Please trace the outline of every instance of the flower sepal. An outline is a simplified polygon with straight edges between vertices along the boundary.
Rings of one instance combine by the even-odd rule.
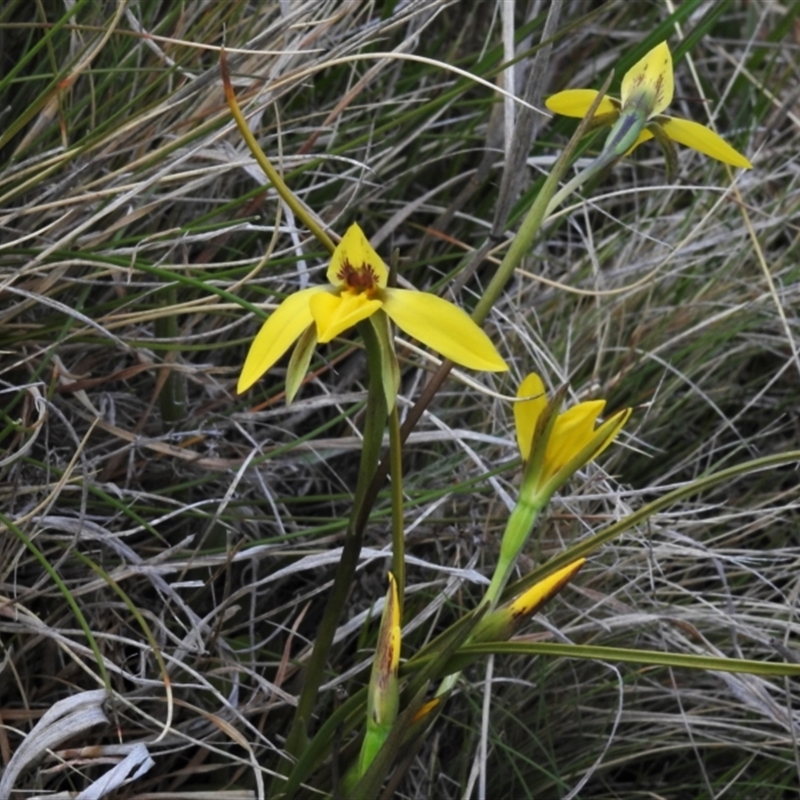
[[[380,351],[381,371],[381,381],[388,411],[394,408],[400,384],[400,372],[391,332],[389,318],[384,314],[375,314],[367,320],[371,325],[375,334]]]
[[[292,352],[287,369],[285,385],[285,398],[287,406],[293,401],[302,385],[309,368],[312,356],[318,342],[315,326],[309,326],[300,336]]]
[[[644,115],[646,119],[651,119],[665,110],[672,101],[674,92],[673,62],[667,42],[662,41],[648,52],[624,74],[621,84],[621,110],[623,114],[635,110]]]
[[[492,641],[506,641],[516,634],[525,622],[560,591],[578,572],[585,563],[586,559],[580,558],[539,581],[513,600],[487,613],[477,626],[470,643]]]
[[[542,477],[546,472],[546,459],[548,443],[558,418],[558,413],[567,391],[566,385],[560,387],[549,401],[546,397],[544,387],[539,376],[532,373],[519,387],[517,398],[529,397],[515,405],[515,413],[519,446],[524,461],[524,465],[519,497],[520,502],[539,509],[543,508],[549,500],[549,495],[545,496],[539,486]],[[536,404],[535,416],[517,413],[517,410],[521,403]],[[527,395],[527,389],[533,390]]]
[[[541,491],[548,499],[578,470],[599,456],[615,438],[631,414],[632,409],[628,408],[618,412],[599,426],[591,437],[581,449],[574,451],[572,456],[542,487]],[[586,421],[594,426],[597,416],[605,405],[605,401],[596,401],[599,407],[597,411],[587,413]]]

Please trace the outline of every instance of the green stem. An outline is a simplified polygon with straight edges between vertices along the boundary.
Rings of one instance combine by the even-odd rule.
[[[612,76],[609,76],[591,106],[564,150],[556,161],[550,174],[533,202],[498,269],[472,314],[472,319],[479,324],[483,322],[502,293],[521,261],[528,253],[546,217],[551,200],[555,194],[558,184],[568,168],[577,145],[590,125],[594,113],[604,96]]]
[[[599,156],[593,161],[582,171],[576,175],[557,192],[553,196],[547,206],[545,213],[545,218],[549,218],[553,212],[567,197],[618,159],[617,155],[604,153]]]
[[[481,324],[486,318],[522,259],[529,249],[541,226],[549,202],[559,181],[567,169],[578,143],[590,125],[591,118],[605,93],[611,80],[611,74],[599,92],[586,117],[579,125],[569,143],[556,162],[550,175],[525,218],[504,259],[471,316],[476,323]],[[409,412],[401,428],[400,441],[404,443],[454,365],[451,361],[445,360],[427,383],[421,395]],[[379,466],[365,497],[365,505],[370,509],[389,471],[389,465],[385,459]]]
[[[236,99],[230,79],[225,50],[220,50],[220,65],[227,102],[239,130],[254,157],[272,185],[297,218],[301,220],[315,237],[331,254],[335,250],[335,245],[309,208],[304,205],[288,187],[263,151],[249,128]]]
[[[287,758],[281,761],[282,774],[288,774],[296,760],[308,746],[308,732],[331,646],[356,570],[364,532],[371,508],[368,498],[370,485],[376,473],[387,415],[387,408],[381,377],[380,346],[369,321],[359,323],[358,330],[364,341],[367,355],[367,373],[369,378],[365,425],[359,472],[353,500],[353,506],[343,545],[342,552],[330,596],[324,610],[311,655],[304,671],[298,703],[285,746]]]
[[[490,614],[495,608],[502,593],[511,575],[515,562],[531,531],[541,507],[520,500],[511,513],[501,540],[501,546],[497,564],[490,584],[481,603],[488,606],[487,610]],[[461,675],[461,669],[448,674],[442,679],[436,692],[436,697],[443,697],[452,691]],[[471,643],[471,634],[465,644]]]
[[[489,611],[494,609],[507,583],[519,554],[528,538],[541,508],[530,503],[519,501],[509,517],[501,542],[501,546],[497,564],[489,587],[484,597],[484,601],[489,601]]]
[[[571,194],[605,169],[612,165],[630,151],[647,123],[647,118],[638,108],[623,113],[614,125],[609,133],[601,153],[589,166],[574,177],[551,198],[545,213],[545,218],[549,217],[554,210]]]
[[[398,412],[396,402],[389,415],[389,427],[390,449],[389,453],[391,486],[392,520],[392,571],[396,581],[401,624],[403,619],[403,608],[405,581],[405,545],[403,512],[404,508],[402,462],[402,445]]]

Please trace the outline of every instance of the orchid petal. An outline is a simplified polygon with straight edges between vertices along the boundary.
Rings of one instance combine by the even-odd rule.
[[[382,305],[380,300],[369,298],[367,294],[344,291],[338,294],[327,292],[317,293],[309,302],[310,312],[317,327],[317,338],[320,343],[327,343],[346,330],[375,313]]]
[[[596,419],[606,405],[604,400],[582,402],[559,415],[547,445],[544,470],[546,481],[554,475],[577,454],[581,452],[594,437]]]
[[[545,104],[550,111],[564,116],[580,118],[585,117],[598,94],[597,90],[587,89],[572,89],[559,92],[546,99]],[[619,102],[605,95],[595,111],[594,116],[609,115],[619,115]]]
[[[549,497],[573,474],[583,466],[597,458],[609,445],[619,432],[622,426],[630,415],[632,409],[623,409],[602,425],[590,436],[577,435],[573,441],[571,452],[564,452],[564,458],[560,457],[548,463],[547,468],[543,473],[540,491],[544,496]]]
[[[517,622],[520,618],[526,619],[533,615],[540,607],[558,593],[577,573],[586,562],[586,558],[579,558],[536,583],[500,611],[510,614],[513,621]]]
[[[391,288],[383,291],[383,310],[401,330],[440,353],[446,358],[471,369],[486,371],[506,371],[508,367],[486,334],[462,309],[433,294],[411,290]]]
[[[518,446],[524,462],[529,459],[538,420],[547,406],[547,400],[542,379],[535,373],[530,373],[521,383],[517,392],[517,398],[527,397],[532,399],[516,402],[513,406]]]
[[[369,267],[376,279],[375,288],[385,288],[388,281],[388,268],[374,249],[357,223],[353,223],[348,229],[335,249],[330,262],[326,275],[329,282],[336,287],[343,287],[345,283],[343,277],[346,266],[359,270]]]
[[[626,408],[616,413],[602,424],[595,432],[595,437],[597,441],[598,447],[592,455],[592,459],[596,458],[611,444],[618,434],[623,426],[630,416],[632,412],[632,408]]]
[[[249,350],[237,384],[237,392],[242,393],[248,389],[275,364],[313,321],[310,309],[310,300],[316,295],[327,292],[326,286],[318,286],[305,289],[289,295],[265,321],[251,345]]]
[[[518,442],[525,464],[520,490],[520,503],[524,502],[534,508],[542,508],[557,489],[580,468],[593,460],[609,446],[631,414],[631,409],[623,409],[596,428],[598,417],[605,407],[606,400],[598,400],[582,402],[557,415],[557,408],[560,404],[560,393],[548,401],[544,393],[544,385],[539,375],[531,374],[520,385],[517,397],[532,397],[531,400],[515,403],[514,410]]]
[[[661,116],[658,121],[665,133],[670,139],[732,166],[742,168],[752,168],[751,162],[744,156],[737,151],[716,133],[702,124],[688,120],[665,116]]]
[[[674,91],[674,84],[672,60],[667,42],[661,42],[636,63],[623,77],[621,87],[621,100],[623,110],[630,104],[641,104],[641,108],[646,111],[649,117],[659,114],[671,103]]]

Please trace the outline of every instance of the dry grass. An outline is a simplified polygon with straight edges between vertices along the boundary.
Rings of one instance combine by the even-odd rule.
[[[1,107],[0,240],[0,567],[0,755],[19,797],[82,790],[126,756],[142,773],[112,796],[250,798],[269,792],[299,687],[297,666],[313,638],[336,565],[355,478],[364,392],[363,360],[355,338],[318,350],[300,399],[286,408],[280,367],[242,398],[234,384],[257,322],[285,295],[325,271],[323,253],[279,203],[241,141],[224,100],[217,62],[223,41],[250,126],[292,187],[334,232],[357,219],[383,256],[400,249],[403,278],[471,308],[494,271],[494,255],[465,275],[470,255],[494,231],[507,241],[572,127],[534,114],[532,145],[514,162],[498,87],[504,59],[498,5],[440,0],[385,2],[74,3],[72,9],[12,0],[0,8]],[[551,506],[521,572],[676,486],[718,468],[797,448],[798,346],[798,10],[769,1],[668,5],[565,2],[539,92],[598,83],[612,66],[622,71],[658,37],[669,36],[676,56],[677,114],[714,123],[757,167],[731,180],[724,167],[682,150],[680,180],[667,186],[660,152],[647,145],[549,226],[485,326],[513,367],[509,377],[451,377],[410,440],[404,462],[409,567],[404,655],[477,604],[480,575],[490,575],[518,472],[509,402],[520,377],[537,369],[552,387],[568,379],[573,397],[607,396],[610,408],[636,407],[622,444],[580,474]],[[471,668],[397,787],[397,797],[476,797],[484,774],[492,797],[793,797],[799,774],[796,680],[571,659],[497,657],[487,715],[485,662]],[[527,632],[533,639],[797,663],[798,480],[792,465],[745,476],[677,504],[603,549]],[[330,655],[320,723],[366,680],[389,553],[389,497],[382,493],[373,512],[347,615]],[[520,95],[541,36],[545,9],[518,2],[515,21]],[[431,366],[428,354],[403,346],[402,410],[417,397]],[[330,792],[330,765],[316,785]],[[350,741],[335,743],[343,764]]]

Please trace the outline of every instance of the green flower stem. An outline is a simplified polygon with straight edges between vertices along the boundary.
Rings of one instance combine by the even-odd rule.
[[[547,215],[547,210],[560,181],[571,163],[573,155],[580,140],[590,126],[592,118],[606,92],[612,78],[613,72],[606,80],[585,117],[581,122],[562,153],[556,161],[551,172],[522,222],[518,231],[483,296],[478,303],[471,317],[478,325],[484,321],[499,298],[522,260],[528,253]]]
[[[478,325],[482,324],[499,298],[521,261],[528,252],[546,217],[550,201],[555,193],[559,182],[567,170],[579,142],[590,126],[592,117],[605,94],[613,76],[613,72],[606,80],[585,117],[581,122],[565,148],[555,163],[551,172],[524,219],[505,256],[471,316]],[[420,397],[408,414],[401,430],[401,439],[405,441],[454,365],[449,360],[445,360],[427,383]],[[373,492],[375,496],[387,473],[386,465],[381,469],[375,478]]]
[[[634,144],[647,122],[646,116],[638,110],[634,110],[620,117],[610,131],[602,152],[582,171],[575,176],[557,192],[553,196],[549,202],[545,214],[545,218],[549,217],[556,208],[572,193],[624,156]],[[586,114],[590,120],[593,113]]]
[[[335,246],[332,240],[316,219],[314,215],[296,196],[288,187],[271,163],[250,130],[238,104],[230,79],[226,54],[223,48],[220,52],[220,65],[226,98],[233,117],[242,136],[254,157],[272,185],[297,218],[302,221],[320,243],[329,253],[333,253]]]
[[[592,116],[606,92],[612,76],[608,77],[588,112],[560,157],[528,212],[497,271],[471,316],[478,325],[482,323],[501,294],[523,257],[527,254],[547,215],[558,184],[568,167],[578,143],[591,123]],[[508,580],[516,558],[535,522],[540,506],[522,502],[517,504],[509,520],[502,544],[500,558],[485,598],[491,608],[495,607]],[[452,367],[452,362],[445,361],[426,385],[422,395],[410,412],[401,431],[401,440],[405,441]],[[373,502],[380,486],[386,475],[386,465],[382,464],[370,488],[369,501]],[[454,673],[441,683],[437,692],[440,697],[450,691],[459,675]]]
[[[387,406],[381,378],[380,347],[372,326],[366,321],[358,324],[358,330],[365,344],[367,358],[368,392],[361,459],[351,514],[344,540],[341,557],[328,601],[325,606],[310,658],[305,668],[298,703],[285,746],[286,758],[281,760],[281,769],[284,775],[289,774],[293,764],[309,745],[308,733],[326,663],[340,617],[350,590],[357,565],[364,532],[370,514],[369,489],[377,469],[387,417]]]
[[[548,204],[545,215],[548,219],[555,209],[559,207],[566,198],[617,160],[619,156],[609,153],[602,153],[582,171],[576,175],[557,192],[553,196]]]
[[[402,444],[397,403],[389,413],[389,450],[391,485],[392,519],[392,572],[396,580],[399,609],[399,614],[402,627],[405,578],[405,545],[403,512],[404,508],[402,462]]]
[[[394,768],[399,756],[404,751],[414,727],[413,722],[415,716],[424,704],[426,692],[424,687],[411,697],[403,711],[392,726],[382,746],[366,771],[355,784],[350,787],[345,783],[340,792],[333,796],[349,800],[394,797],[397,787],[391,783],[380,793],[388,775]],[[397,769],[404,771],[400,763]],[[395,771],[395,780],[399,779]]]
[[[482,605],[487,606],[488,614],[494,610],[511,574],[518,555],[528,538],[542,507],[521,500],[515,507],[510,516],[502,537],[499,558],[490,585],[483,598]],[[441,681],[436,692],[437,697],[447,696],[453,689],[461,674],[461,669],[446,675]],[[471,635],[467,640],[468,645],[472,639]]]
[[[495,608],[510,576],[517,558],[529,536],[542,506],[532,504],[521,500],[516,505],[509,518],[502,537],[499,558],[489,587],[484,597],[484,601],[489,601],[489,612]]]
[[[478,324],[482,324],[499,298],[520,262],[528,252],[546,217],[547,208],[559,182],[566,171],[579,142],[591,125],[591,118],[605,94],[613,76],[613,72],[606,80],[585,117],[581,122],[565,148],[555,163],[551,172],[524,219],[505,256],[470,317]],[[401,429],[402,442],[406,440],[452,368],[452,362],[445,360],[426,384],[420,397],[408,414]],[[376,494],[387,472],[383,464],[382,468],[376,476],[373,490]]]

